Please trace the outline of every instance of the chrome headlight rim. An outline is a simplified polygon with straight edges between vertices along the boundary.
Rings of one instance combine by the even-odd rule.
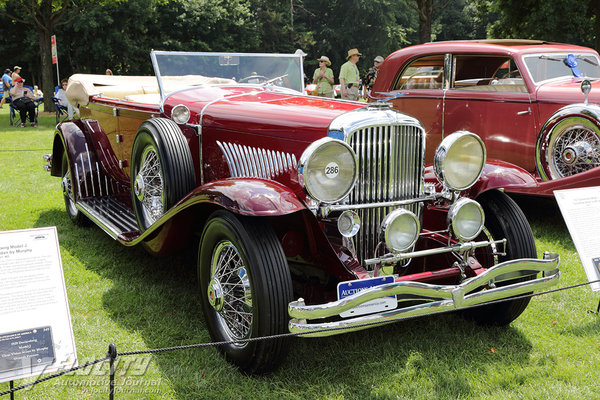
[[[313,199],[321,203],[330,204],[336,203],[347,197],[354,187],[358,178],[357,169],[358,171],[358,159],[354,151],[350,145],[343,141],[329,137],[324,137],[312,143],[307,147],[299,158],[297,171],[298,175],[298,181],[308,196]],[[353,178],[345,190],[336,196],[326,198],[318,193],[315,187],[311,188],[306,175],[311,172],[307,170],[308,165],[317,152],[317,151],[330,144],[334,144],[343,146],[345,150],[349,152],[352,157]]]
[[[448,212],[447,219],[453,234],[457,238],[461,241],[467,241],[475,239],[482,231],[485,225],[485,214],[482,207],[478,202],[468,198],[460,198],[453,204],[451,206]],[[478,229],[474,230],[469,234],[465,234],[459,224],[465,221],[461,221],[460,216],[461,211],[466,210],[466,207],[475,207],[481,217],[479,223]]]
[[[455,191],[463,191],[473,186],[478,181],[482,174],[486,163],[487,154],[485,146],[481,138],[477,135],[471,132],[464,130],[455,132],[443,139],[435,152],[433,165],[435,174],[438,180],[446,187]],[[476,172],[467,183],[461,184],[457,184],[454,176],[450,175],[448,166],[447,164],[453,160],[447,158],[454,148],[456,146],[466,139],[470,139],[480,146],[481,152],[481,157]]]
[[[189,120],[191,116],[191,113],[189,109],[186,105],[182,104],[177,104],[179,105],[174,106],[172,110],[171,111],[171,119],[178,124],[186,124]]]
[[[399,253],[404,252],[412,248],[418,240],[421,228],[419,218],[412,212],[403,208],[399,208],[389,213],[384,219],[381,224],[380,231],[381,229],[381,236],[388,248]],[[402,217],[408,217],[414,224],[414,233],[413,238],[402,247],[397,247],[393,245],[394,242],[391,237],[394,232],[391,228],[393,223]]]

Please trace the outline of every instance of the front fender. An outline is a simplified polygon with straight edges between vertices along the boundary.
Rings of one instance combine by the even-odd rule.
[[[61,176],[61,165],[59,160],[61,159],[63,151],[67,150],[67,155],[70,163],[79,154],[85,151],[86,140],[82,131],[77,125],[72,122],[65,122],[57,126],[54,137],[52,155],[52,159],[55,160],[52,164],[51,173],[52,176]]]
[[[535,177],[524,169],[504,161],[493,159],[488,159],[480,178],[472,187],[462,192],[461,194],[471,198],[475,198],[483,192],[494,189],[515,188],[529,188],[533,189],[538,187],[538,183]],[[425,182],[430,183],[435,183],[438,191],[442,189],[442,185],[438,182],[433,170],[433,166],[428,166],[425,170]]]
[[[196,203],[212,203],[223,207],[237,214],[252,216],[276,216],[289,214],[307,208],[293,191],[278,182],[260,179],[248,178],[230,178],[222,180],[214,181],[198,187],[183,199],[178,206],[189,206]]]

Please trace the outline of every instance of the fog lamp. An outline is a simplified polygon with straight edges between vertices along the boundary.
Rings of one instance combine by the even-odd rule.
[[[346,210],[339,216],[337,225],[338,229],[342,236],[347,237],[351,237],[355,236],[358,231],[360,227],[360,218],[358,214],[354,211],[350,210]]]
[[[172,120],[178,124],[184,124],[188,122],[190,118],[190,111],[188,107],[184,105],[180,104],[174,107],[171,112],[171,116]]]
[[[420,224],[418,219],[415,214],[405,209],[400,208],[393,211],[385,217],[381,225],[381,234],[387,246],[392,250],[399,252],[405,251],[411,248],[415,243],[418,238],[420,231]]]
[[[452,231],[457,238],[462,241],[471,240],[478,236],[482,230],[484,225],[485,219],[483,210],[479,203],[470,199],[465,198],[461,198],[450,207],[447,218]]]

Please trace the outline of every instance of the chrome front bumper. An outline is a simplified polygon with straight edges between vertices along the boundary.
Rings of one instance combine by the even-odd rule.
[[[491,268],[479,275],[466,280],[458,285],[435,285],[412,281],[395,282],[367,289],[341,300],[319,305],[305,305],[303,298],[289,303],[288,310],[290,318],[289,327],[290,332],[303,334],[308,337],[329,336],[368,328],[407,318],[454,310],[545,289],[558,283],[560,276],[559,266],[560,262],[559,254],[545,252],[544,259],[520,259],[503,262]],[[365,302],[396,294],[398,301],[407,300],[421,300],[429,302],[421,304],[333,322],[315,323],[308,323],[307,320],[325,318],[335,316]],[[532,275],[541,272],[543,277],[484,290],[476,290],[493,283],[495,279],[503,275],[515,272],[522,275]],[[327,329],[333,329],[328,331],[316,332]]]

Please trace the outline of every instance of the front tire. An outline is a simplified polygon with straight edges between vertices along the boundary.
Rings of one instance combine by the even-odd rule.
[[[173,121],[162,118],[156,118],[143,122],[139,129],[134,140],[131,159],[132,164],[130,177],[131,181],[132,201],[139,227],[142,232],[146,230],[159,219],[176,203],[193,189],[195,182],[194,167],[189,147],[185,138],[178,127]]]
[[[198,261],[198,271],[204,316],[213,342],[232,341],[280,334],[288,332],[288,318],[287,307],[293,296],[291,277],[285,256],[278,240],[272,228],[261,220],[239,217],[225,211],[217,211],[211,217],[204,229],[201,240]],[[247,373],[263,373],[275,369],[288,351],[289,337],[248,342],[224,344],[218,347],[228,361]]]
[[[505,255],[499,256],[489,253],[481,258],[485,267],[488,268],[500,262],[522,258],[537,258],[537,252],[534,237],[527,219],[517,204],[506,193],[495,190],[482,193],[477,199],[480,203],[485,213],[485,227],[487,239],[499,239],[506,238]],[[505,301],[490,305],[477,307],[463,311],[466,317],[482,324],[502,326],[507,325],[519,316],[525,309],[529,303],[530,297]],[[530,276],[508,281],[496,283],[500,286],[534,278]]]

